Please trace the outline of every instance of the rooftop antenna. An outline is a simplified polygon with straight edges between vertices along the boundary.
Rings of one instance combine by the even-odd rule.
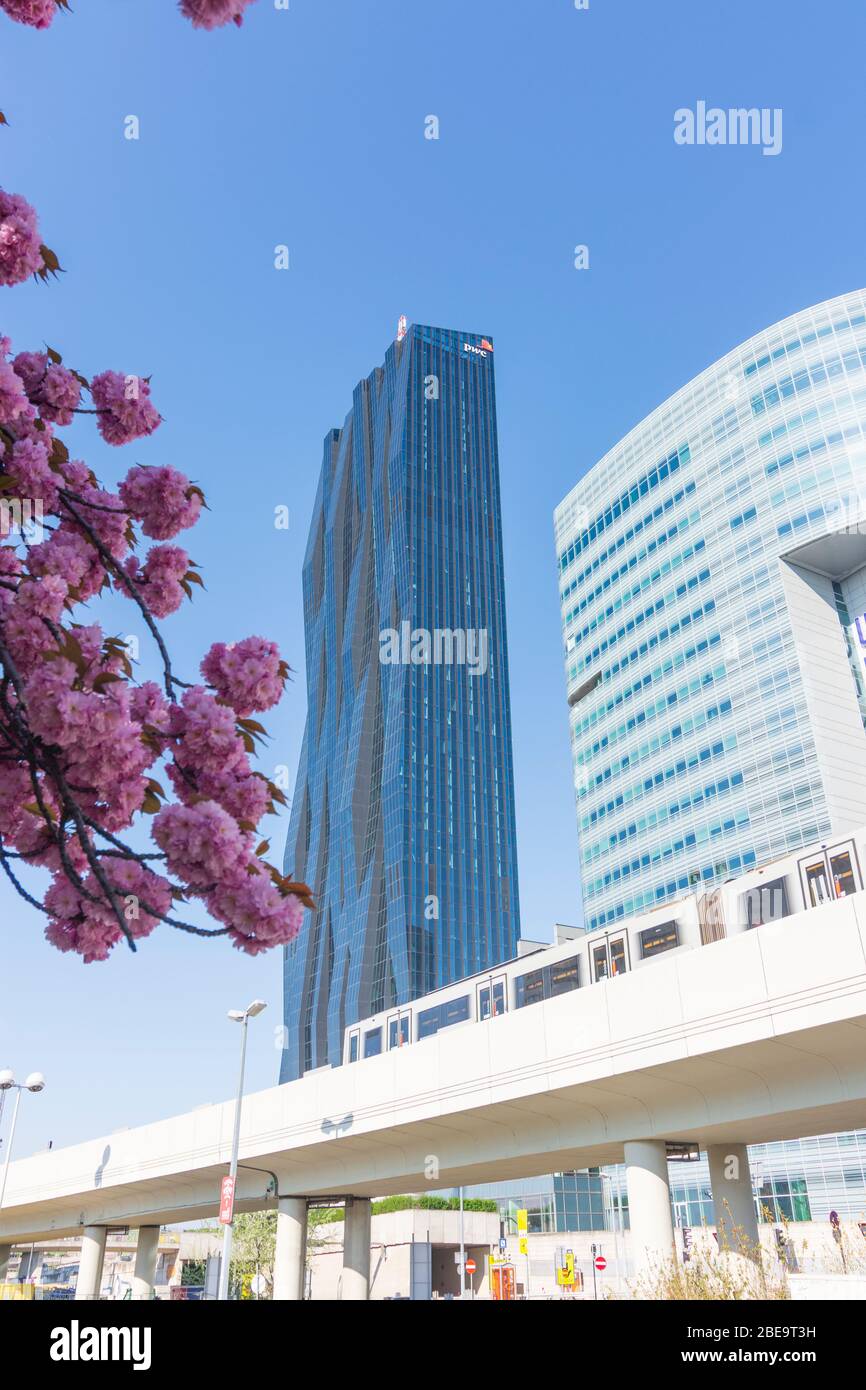
[[[398,322],[398,325],[396,341],[399,343],[405,338],[407,330],[407,320],[405,315],[400,315]]]

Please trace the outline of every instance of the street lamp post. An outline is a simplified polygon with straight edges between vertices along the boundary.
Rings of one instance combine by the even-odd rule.
[[[27,1076],[24,1083],[16,1083],[12,1071],[4,1068],[0,1073],[0,1092],[5,1092],[14,1088],[17,1092],[8,1139],[2,1178],[0,1185],[0,1207],[2,1207],[4,1198],[18,1114],[22,1090],[26,1090],[32,1093],[39,1093],[45,1088],[45,1078],[40,1072],[33,1072]]]
[[[241,1115],[243,1095],[248,1020],[260,1014],[267,1006],[263,1000],[254,1000],[245,1011],[231,1010],[227,1014],[231,1020],[242,1024],[242,1034],[239,1081],[235,1113],[229,1175],[233,1181],[232,1204],[234,1200],[234,1183],[237,1174]],[[223,1249],[218,1292],[218,1299],[224,1301],[228,1299],[230,1266],[233,1232],[233,1219],[234,1213],[232,1205],[231,1220],[225,1224]]]

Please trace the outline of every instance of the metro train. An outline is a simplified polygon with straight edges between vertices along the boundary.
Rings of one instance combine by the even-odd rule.
[[[687,896],[617,924],[587,932],[580,928],[558,925],[554,944],[520,939],[516,958],[441,988],[411,1002],[390,1008],[345,1028],[342,1060],[348,1065],[399,1047],[417,1044],[447,1028],[486,1021],[551,997],[612,979],[628,971],[644,967],[662,955],[694,949],[860,892],[864,885],[862,866],[866,859],[866,827],[842,839],[821,843],[764,865],[701,893],[699,885]]]

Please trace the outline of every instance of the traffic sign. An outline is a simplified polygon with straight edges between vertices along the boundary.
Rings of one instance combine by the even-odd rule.
[[[471,1276],[475,1273],[477,1268],[475,1258],[470,1257],[465,1260],[465,1272]]]
[[[500,1251],[504,1252],[507,1248],[507,1237],[501,1236],[499,1241],[499,1245]]]
[[[607,1259],[602,1255],[596,1256],[594,1261],[595,1269],[601,1272],[605,1270],[607,1266]]]
[[[220,1193],[219,1223],[226,1225],[231,1225],[233,1218],[233,1206],[235,1186],[235,1179],[229,1175],[222,1177]]]

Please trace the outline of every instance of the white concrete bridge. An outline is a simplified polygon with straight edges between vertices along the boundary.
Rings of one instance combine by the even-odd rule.
[[[866,892],[702,948],[672,953],[652,966],[479,1023],[460,1025],[398,1050],[248,1096],[244,1101],[237,1194],[239,1210],[279,1207],[275,1297],[301,1296],[307,1200],[347,1196],[343,1298],[368,1296],[370,1198],[626,1162],[633,1249],[644,1262],[668,1255],[672,1238],[665,1142],[693,1141],[709,1152],[717,1221],[757,1237],[746,1145],[866,1125]],[[140,1228],[139,1293],[147,1293],[159,1225],[217,1215],[220,1181],[230,1160],[232,1101],[12,1163],[0,1225],[0,1280],[10,1244],[85,1231],[78,1296],[96,1296],[106,1229],[123,1225]]]

